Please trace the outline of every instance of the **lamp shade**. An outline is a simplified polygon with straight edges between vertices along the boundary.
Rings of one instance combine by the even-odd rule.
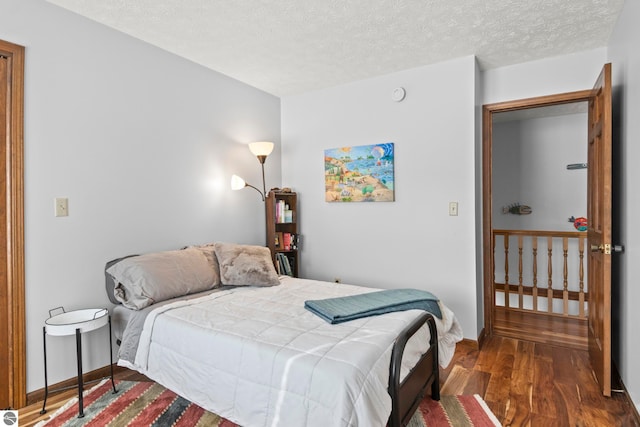
[[[231,189],[234,190],[238,190],[242,189],[246,186],[246,182],[240,177],[234,174],[231,178]]]
[[[270,142],[263,141],[261,142],[254,142],[249,144],[249,148],[252,154],[256,156],[268,156],[272,152],[274,147],[274,143]]]

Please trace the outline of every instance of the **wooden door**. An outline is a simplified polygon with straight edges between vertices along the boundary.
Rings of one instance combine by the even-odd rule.
[[[0,325],[4,325],[0,328],[0,409],[6,408],[10,406],[10,393],[9,386],[11,378],[10,366],[10,347],[9,332],[5,326],[10,324],[9,311],[9,295],[8,282],[6,276],[6,264],[4,261],[6,258],[6,227],[4,203],[6,199],[6,187],[0,184]],[[0,54],[0,141],[7,141],[6,126],[8,92],[7,88],[8,76],[8,59]],[[4,144],[0,144],[0,176],[4,176],[4,166],[6,163],[6,152]]]
[[[590,249],[588,261],[588,281],[589,291],[588,324],[589,353],[593,370],[605,396],[611,396],[611,242],[611,195],[612,191],[611,162],[611,121],[612,117],[611,90],[611,64],[606,64],[596,82],[589,101],[588,124],[588,185],[587,194],[588,240]]]
[[[25,327],[24,253],[24,246],[23,125],[24,98],[23,94],[24,60],[24,47],[0,40],[0,109],[0,341],[0,410],[7,407],[20,408],[26,404],[26,360]]]

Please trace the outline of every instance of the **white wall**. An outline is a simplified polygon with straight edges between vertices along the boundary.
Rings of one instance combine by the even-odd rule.
[[[476,273],[476,293],[478,297],[476,302],[477,314],[476,312],[477,332],[477,336],[480,336],[484,327],[484,288],[483,243],[483,207],[481,201],[483,197],[483,134],[481,125],[483,118],[483,95],[484,89],[481,84],[482,78],[482,72],[476,59],[474,76],[475,86],[475,175],[474,179],[475,183],[475,234],[476,238],[475,251]]]
[[[477,339],[475,241],[475,61],[473,56],[282,99],[283,185],[291,185],[299,194],[300,221],[302,238],[301,267],[303,277],[331,280],[337,277],[348,283],[383,288],[413,287],[431,290],[457,313],[467,338]],[[373,143],[395,142],[395,203],[326,203],[324,197],[324,149]],[[407,90],[406,100],[398,103],[391,100],[392,90],[399,85]],[[459,201],[459,217],[448,216],[449,201]]]
[[[614,292],[613,327],[619,334],[614,342],[613,353],[624,383],[634,401],[636,408],[640,408],[640,367],[637,362],[637,356],[640,352],[640,342],[636,328],[640,321],[640,312],[637,308],[637,303],[640,299],[640,288],[637,283],[640,276],[640,227],[637,222],[640,215],[640,199],[637,194],[637,184],[640,180],[640,170],[637,166],[637,162],[640,158],[640,121],[640,52],[638,48],[640,41],[640,28],[637,23],[637,18],[640,14],[640,3],[636,1],[626,1],[609,44],[609,59],[612,63],[614,95],[614,127],[613,131],[614,149],[614,212],[614,243],[625,244],[625,253],[615,255],[613,260]]]
[[[586,169],[568,170],[566,166],[573,163],[587,163],[587,117],[586,112],[552,117],[533,118],[522,120],[494,123],[493,130],[493,228],[536,230],[576,231],[572,223],[568,222],[568,217],[586,217],[587,187]],[[515,203],[520,203],[532,207],[532,213],[527,215],[503,214],[503,208]]]
[[[592,88],[603,65],[607,60],[605,48],[602,48],[573,54],[488,70],[483,73],[482,83],[483,89],[483,104],[488,104],[512,100],[583,90]]]
[[[187,244],[222,241],[264,244],[263,205],[255,191],[230,192],[229,181],[233,172],[256,184],[261,180],[259,163],[242,143],[266,139],[279,143],[266,165],[268,185],[280,185],[280,104],[279,99],[40,0],[10,0],[0,3],[0,38],[26,47],[25,94],[25,208],[27,340],[27,391],[43,387],[42,326],[49,309],[60,306],[70,309],[109,306],[104,289],[103,265],[110,259],[127,254],[177,248]],[[49,338],[49,382],[53,383],[75,376],[75,349],[72,337]],[[107,328],[85,336],[85,371],[108,365]],[[55,218],[53,214],[53,197],[69,197],[69,218]]]
[[[492,220],[494,228],[515,228],[517,220],[510,215],[502,215],[503,205],[521,201],[521,180],[520,173],[522,144],[518,143],[519,137],[519,121],[511,121],[498,123],[494,121],[492,128],[492,142],[493,146],[492,161]],[[525,204],[530,203],[525,200]]]

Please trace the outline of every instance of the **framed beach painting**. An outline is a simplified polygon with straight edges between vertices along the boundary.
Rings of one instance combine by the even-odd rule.
[[[380,144],[334,148],[325,150],[324,154],[325,172],[325,201],[330,202],[389,202],[394,201],[394,143],[389,142]]]

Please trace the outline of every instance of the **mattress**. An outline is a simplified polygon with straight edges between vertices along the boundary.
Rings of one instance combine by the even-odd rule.
[[[215,289],[198,293],[183,296],[160,302],[140,310],[134,310],[127,308],[122,305],[116,305],[112,314],[112,325],[114,335],[119,342],[118,359],[123,361],[123,367],[125,362],[133,362],[135,356],[146,317],[153,311],[167,305],[182,301],[186,301],[199,298],[217,292],[234,288],[222,286]]]
[[[243,426],[385,426],[391,411],[391,399],[388,393],[389,368],[392,346],[398,334],[423,312],[412,310],[360,319],[338,325],[331,325],[303,308],[305,300],[351,295],[380,290],[376,289],[285,277],[280,286],[266,288],[244,287],[222,290],[187,300],[165,303],[146,312],[133,314],[128,320],[143,325],[137,344],[121,350],[119,364],[137,370],[199,405]],[[442,319],[436,319],[439,339],[439,358],[442,366],[447,366],[463,333],[454,315],[446,306],[441,305]],[[429,333],[425,324],[409,341],[403,359],[402,378],[428,348]]]

